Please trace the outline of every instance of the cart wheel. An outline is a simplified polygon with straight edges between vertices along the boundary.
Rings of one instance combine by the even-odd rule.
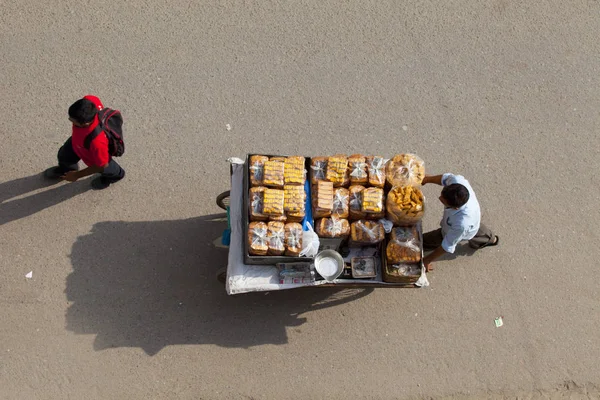
[[[225,284],[226,282],[227,271],[226,267],[222,267],[217,271],[216,276],[217,279],[220,283]]]
[[[226,211],[230,204],[230,191],[225,191],[217,196],[216,201],[217,205]]]

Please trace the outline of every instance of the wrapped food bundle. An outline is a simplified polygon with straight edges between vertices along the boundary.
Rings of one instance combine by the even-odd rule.
[[[285,224],[282,222],[270,221],[267,226],[268,230],[267,232],[268,246],[268,255],[283,255],[285,251],[285,232],[284,228]]]
[[[291,185],[284,185],[284,211],[287,213],[294,213],[303,212],[305,208],[306,198],[306,194],[303,186]]]
[[[420,186],[425,175],[424,162],[418,156],[411,154],[401,154],[395,156],[387,163],[386,170],[386,178],[388,183],[392,186]]]
[[[420,221],[424,213],[424,198],[420,189],[409,186],[405,187],[393,187],[388,194],[387,201],[387,219],[391,221],[396,225],[413,225]]]
[[[275,156],[270,158],[270,161],[275,161],[284,163],[286,158],[287,157],[279,156]]]
[[[264,163],[264,168],[263,185],[271,187],[279,188],[283,188],[284,184],[284,177],[285,163],[282,161],[272,159]]]
[[[350,180],[350,184],[353,185],[357,184],[362,185],[367,184],[369,180],[368,178],[366,158],[364,156],[357,154],[351,155],[348,159],[348,165]]]
[[[332,215],[342,219],[347,219],[349,215],[349,193],[348,189],[342,188],[336,188],[334,192],[333,198]]]
[[[259,186],[263,185],[264,173],[264,165],[269,159],[267,156],[257,155],[250,156],[249,165],[250,178],[251,186]]]
[[[269,216],[269,221],[271,221],[284,222],[284,223],[288,221],[288,216],[285,214],[281,215],[275,216]]]
[[[386,254],[387,262],[393,264],[412,262],[417,262],[421,260],[421,245],[418,233],[415,227],[394,227],[391,233],[390,240],[387,245]]]
[[[249,193],[249,198],[248,198],[250,221],[263,221],[268,220],[268,215],[264,214],[263,210],[264,204],[264,193],[266,189],[265,187],[259,186],[250,188]]]
[[[319,237],[326,237],[330,238],[347,237],[350,232],[350,227],[349,222],[345,219],[341,219],[333,216],[330,218],[323,218],[319,219],[316,223],[315,231]]]
[[[383,189],[379,188],[365,188],[362,193],[362,211],[366,213],[379,214],[384,211],[384,193]]]
[[[326,179],[331,182],[333,182],[334,187],[340,187],[349,185],[350,180],[348,168],[348,158],[344,155],[336,155],[329,157],[327,164],[326,175]]]
[[[268,229],[267,225],[263,222],[250,222],[248,229],[248,250],[250,255],[263,256],[267,254],[269,248],[268,243]]]
[[[312,184],[316,184],[319,180],[320,181],[326,180],[326,170],[328,161],[328,157],[313,157],[311,160],[311,167],[312,173],[311,180]]]
[[[298,223],[287,223],[284,228],[285,232],[285,255],[288,256],[298,257],[302,249],[302,245],[303,231],[302,226]]]
[[[314,187],[314,192],[312,196],[313,208],[313,216],[315,219],[330,216],[332,212],[333,206],[333,200],[334,192],[333,183],[328,181],[318,181]]]
[[[387,161],[383,157],[377,156],[370,156],[366,158],[368,174],[368,182],[371,186],[375,187],[379,187],[383,188],[385,184],[386,180],[386,174],[385,170]]]
[[[349,218],[352,220],[364,219],[366,217],[366,213],[362,211],[362,193],[365,189],[365,187],[361,185],[352,185],[349,189]]]
[[[376,221],[361,220],[351,223],[351,229],[350,240],[355,243],[360,244],[375,244],[380,242],[384,240],[385,236],[385,231],[382,223]]]
[[[294,212],[290,212],[286,213],[286,221],[292,223],[298,223],[303,221],[306,215],[305,209],[300,210],[302,211]]]
[[[382,269],[382,273],[383,281],[389,283],[398,283],[413,284],[417,282],[421,274],[421,265],[413,263],[407,264],[395,264],[385,263],[385,267]]]
[[[306,178],[305,162],[305,158],[300,156],[292,156],[286,158],[284,162],[284,185],[304,185]]]
[[[266,188],[264,192],[263,213],[267,215],[272,218],[284,216],[284,200],[285,198],[283,190]]]

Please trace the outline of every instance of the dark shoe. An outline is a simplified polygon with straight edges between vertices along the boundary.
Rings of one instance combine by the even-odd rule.
[[[100,176],[92,180],[91,185],[94,190],[101,190],[105,189],[109,187],[111,183],[108,179],[102,176]]]
[[[497,246],[499,243],[499,238],[496,234],[495,239],[495,241],[493,242],[487,243],[477,248],[470,245],[470,247],[477,250],[477,249],[481,249],[486,247]]]
[[[43,174],[44,178],[51,180],[59,180],[65,173],[63,169],[57,166],[49,168],[45,170]]]

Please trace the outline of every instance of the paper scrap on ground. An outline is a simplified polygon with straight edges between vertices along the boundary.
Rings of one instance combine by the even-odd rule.
[[[26,278],[31,279],[32,277],[32,271],[31,271],[25,275]]]
[[[495,326],[498,328],[502,326],[503,326],[503,321],[502,317],[499,317],[495,319]]]
[[[226,130],[229,131],[232,129],[230,124],[226,124]]]

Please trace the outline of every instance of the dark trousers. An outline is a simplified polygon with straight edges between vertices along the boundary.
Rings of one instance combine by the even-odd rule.
[[[495,238],[495,236],[491,230],[483,224],[480,224],[480,227],[475,237],[469,240],[469,245],[471,248],[478,249],[485,245],[489,244],[493,242]],[[441,228],[436,230],[428,232],[423,235],[423,246],[424,250],[432,250],[442,245],[443,237]]]
[[[64,172],[73,171],[78,170],[78,163],[80,160],[79,156],[73,150],[71,138],[69,138],[59,150],[58,153],[58,158],[59,168]],[[111,158],[107,167],[105,167],[101,175],[103,177],[111,182],[115,182],[123,178],[125,174],[125,172],[115,160]]]

